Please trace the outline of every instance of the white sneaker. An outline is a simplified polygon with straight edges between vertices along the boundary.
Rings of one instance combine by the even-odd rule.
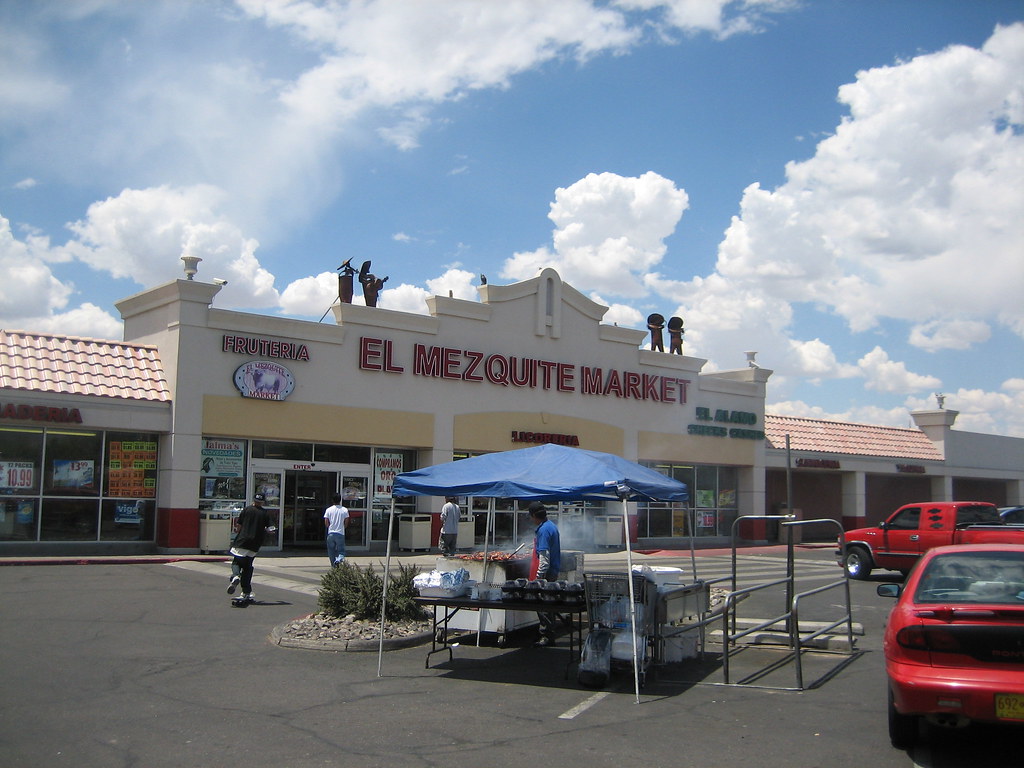
[[[254,593],[250,592],[251,593],[244,594],[242,597],[245,601],[251,603],[256,601]]]
[[[240,577],[237,575],[233,575],[230,580],[227,589],[227,594],[231,595],[235,592],[238,585],[240,581]]]

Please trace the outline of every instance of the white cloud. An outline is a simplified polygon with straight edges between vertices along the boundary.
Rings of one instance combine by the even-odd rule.
[[[37,186],[38,182],[33,178],[27,177],[15,183],[13,186],[15,189],[22,190],[30,189]]]
[[[733,220],[719,251],[718,272],[739,284],[754,282],[791,301],[812,301],[839,313],[855,332],[873,328],[885,317],[926,324],[944,322],[952,307],[960,324],[955,338],[914,335],[923,345],[970,344],[986,338],[980,327],[987,321],[1001,323],[1022,334],[1024,312],[1018,299],[1024,287],[1024,271],[1019,269],[1020,244],[1024,239],[1024,188],[1018,183],[1024,164],[1024,134],[1020,131],[1024,88],[1024,24],[997,30],[981,51],[959,45],[903,63],[859,72],[856,81],[839,88],[839,98],[851,111],[833,135],[819,143],[812,159],[787,164],[787,182],[771,192],[753,184],[744,192],[740,216]]]
[[[860,406],[840,411],[833,411],[798,400],[785,400],[766,403],[766,412],[774,415],[855,423],[862,423],[905,428],[914,428],[913,422],[906,407],[886,408],[875,406]]]
[[[665,238],[672,234],[689,203],[687,194],[668,179],[650,171],[638,177],[625,177],[612,173],[591,174],[570,186],[556,190],[549,216],[556,226],[553,238],[553,251],[542,248],[530,253],[518,253],[506,261],[501,276],[514,279],[524,279],[534,276],[539,268],[552,265],[569,283],[584,289],[593,289],[627,297],[638,297],[647,293],[640,276],[660,262],[666,251]]]
[[[959,430],[1022,436],[1024,432],[1024,379],[1014,378],[1004,381],[1000,391],[992,392],[970,388],[962,388],[945,393],[944,408],[960,412],[953,427]],[[908,398],[907,407],[912,410],[937,408],[933,397],[919,398]]]
[[[7,219],[0,215],[0,271],[5,277],[0,283],[0,327],[40,332],[69,333],[79,336],[99,338],[120,338],[122,333],[121,321],[88,301],[77,308],[66,309],[75,292],[74,286],[58,279],[48,265],[66,260],[64,253],[51,248],[48,238],[32,234],[23,241],[16,238]]]
[[[859,370],[856,366],[839,364],[833,350],[829,345],[817,338],[809,341],[802,341],[790,340],[790,350],[796,361],[794,368],[796,372],[816,384],[821,382],[822,378],[849,378],[859,375]]]
[[[721,39],[737,34],[760,31],[766,16],[770,13],[793,9],[796,0],[756,0],[752,2],[745,0],[615,0],[615,4],[621,8],[643,10],[662,9],[664,23],[673,28],[690,33],[701,31],[709,32]]]
[[[886,352],[877,346],[857,362],[866,380],[865,388],[890,393],[902,393],[933,389],[941,386],[941,380],[933,376],[916,374],[909,371],[904,363],[891,360]]]
[[[935,320],[912,327],[909,338],[910,344],[928,351],[934,351],[946,349],[965,350],[976,344],[987,341],[991,335],[991,329],[986,322],[958,320]]]
[[[450,291],[455,298],[470,300],[479,300],[479,295],[475,283],[478,279],[477,275],[462,269],[453,268],[446,271],[442,276],[427,281],[427,287],[432,295],[448,296]]]
[[[635,328],[646,328],[646,316],[633,306],[625,304],[606,301],[600,294],[591,293],[589,297],[594,301],[609,308],[601,320],[602,323]]]
[[[323,272],[315,276],[302,278],[291,283],[280,293],[280,309],[286,314],[300,316],[319,317],[339,300],[339,283],[337,273]]]
[[[142,285],[150,286],[183,277],[181,257],[187,255],[200,257],[199,271],[205,278],[224,277],[230,282],[220,295],[230,307],[276,307],[280,298],[273,286],[274,278],[254,257],[258,242],[244,236],[238,228],[217,211],[223,204],[223,191],[205,184],[188,188],[159,187],[141,190],[127,189],[116,197],[91,204],[85,218],[68,226],[77,238],[64,246],[67,252],[94,269],[107,272],[116,278],[129,278]]]
[[[387,309],[418,314],[428,314],[428,308],[425,301],[434,293],[417,286],[404,283],[392,288],[383,290],[379,295],[378,306]]]

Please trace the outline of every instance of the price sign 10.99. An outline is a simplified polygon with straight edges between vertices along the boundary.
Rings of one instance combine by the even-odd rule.
[[[29,489],[34,487],[34,464],[30,462],[9,462],[0,462],[0,487],[8,489]]]

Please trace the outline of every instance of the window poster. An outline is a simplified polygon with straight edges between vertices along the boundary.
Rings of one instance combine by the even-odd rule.
[[[7,491],[35,488],[35,464],[30,461],[0,461],[0,489]]]
[[[89,460],[53,460],[53,475],[52,486],[56,489],[91,490],[95,488],[94,471],[96,462]]]
[[[713,508],[717,505],[715,504],[716,496],[714,490],[698,490],[696,493],[696,506],[703,508]]]
[[[374,462],[374,499],[390,499],[395,478],[403,470],[403,456],[399,453],[376,452]]]
[[[107,495],[112,497],[129,498],[154,498],[156,494],[157,460],[157,441],[110,441],[108,445],[107,478]]]
[[[205,476],[224,477],[244,477],[245,457],[246,442],[242,440],[233,440],[217,438],[204,438],[201,453],[201,474]]]
[[[265,497],[265,507],[279,507],[281,502],[280,493],[280,474],[276,472],[268,473],[257,472],[253,474],[254,484],[254,493],[263,493]]]

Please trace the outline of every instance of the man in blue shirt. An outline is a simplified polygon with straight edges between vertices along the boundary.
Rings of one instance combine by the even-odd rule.
[[[561,568],[560,536],[557,526],[547,518],[547,510],[541,502],[532,502],[528,508],[529,517],[536,526],[534,552],[537,559],[537,572],[535,578],[553,581],[558,579]],[[541,636],[536,644],[540,646],[549,646],[554,644],[557,615],[553,613],[539,613],[540,631]]]

